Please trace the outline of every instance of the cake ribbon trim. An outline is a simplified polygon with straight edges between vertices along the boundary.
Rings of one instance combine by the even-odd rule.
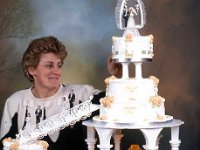
[[[74,125],[77,122],[81,120],[85,120],[87,117],[91,116],[91,113],[99,109],[99,105],[93,104],[92,105],[91,98],[90,99],[78,105],[77,105],[70,109],[68,109],[62,112],[44,120],[37,124],[29,127],[28,129],[21,130],[20,129],[19,134],[16,135],[18,140],[20,144],[30,143],[34,141],[34,140],[41,139],[49,133],[53,133],[56,131],[61,130],[70,125]]]

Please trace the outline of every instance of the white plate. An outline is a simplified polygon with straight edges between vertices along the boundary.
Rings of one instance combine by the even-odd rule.
[[[110,123],[133,123],[133,121],[117,120],[119,121],[107,120],[101,120],[99,116],[95,116],[94,115],[93,120],[101,122]]]
[[[101,120],[99,116],[94,116],[93,119],[95,121],[103,122],[108,123],[127,123],[125,124],[130,123],[143,123],[141,122],[148,123],[160,123],[158,122],[162,123],[160,122],[166,122],[172,120],[173,120],[173,116],[167,115],[166,114],[166,118],[163,120],[150,120],[152,121],[147,120],[138,122],[135,122],[131,120],[126,121],[128,120],[125,121],[125,120],[112,121],[114,120]]]
[[[168,115],[164,115],[167,117],[163,120],[158,120],[152,121],[154,120],[148,122],[152,123],[155,122],[155,123],[158,122],[166,122],[172,120],[173,120],[173,116]]]

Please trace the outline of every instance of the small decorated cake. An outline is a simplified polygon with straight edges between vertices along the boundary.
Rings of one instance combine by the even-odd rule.
[[[20,144],[20,142],[18,140],[10,138],[5,138],[3,141],[3,150],[47,150],[48,146],[49,146],[47,142],[42,140],[38,140],[32,143],[24,144]]]

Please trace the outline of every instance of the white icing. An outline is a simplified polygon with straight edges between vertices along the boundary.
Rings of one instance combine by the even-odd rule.
[[[110,80],[110,82],[106,92],[107,96],[113,96],[115,97],[115,101],[114,103],[120,102],[125,102],[125,101],[129,102],[131,101],[135,102],[139,100],[141,102],[139,103],[145,102],[151,96],[157,95],[157,86],[156,88],[152,80],[146,79],[141,79],[137,80],[133,79],[116,79],[114,80]],[[122,100],[123,98],[123,101]]]

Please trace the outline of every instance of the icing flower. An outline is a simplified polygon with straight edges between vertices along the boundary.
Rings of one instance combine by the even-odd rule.
[[[157,85],[158,87],[159,81],[159,79],[158,78],[154,76],[150,76],[149,79],[153,81],[156,87]]]
[[[154,37],[152,34],[150,36],[149,34],[150,43],[153,43]]]
[[[50,146],[49,145],[46,141],[39,141],[39,145],[40,145],[45,149],[46,149]]]
[[[129,33],[129,35],[128,33],[125,37],[125,41],[128,42],[132,42],[134,37],[133,36],[133,35]]]
[[[109,85],[109,81],[112,80],[116,79],[116,77],[115,76],[111,76],[107,78],[104,80],[104,81],[106,85]]]
[[[161,105],[165,100],[165,99],[160,96],[151,96],[149,101],[152,105],[154,107],[160,107]]]
[[[107,120],[108,119],[106,115],[101,115],[100,118],[100,120]]]
[[[113,103],[114,97],[108,96],[103,98],[100,100],[100,101],[103,106],[107,108],[110,108],[112,103]]]
[[[2,141],[12,142],[12,138],[8,137],[9,138],[6,138]]]
[[[156,119],[159,120],[164,120],[165,118],[166,117],[158,114],[157,113]]]
[[[113,35],[112,40],[114,43],[117,39],[117,37],[115,36],[114,37]]]
[[[11,143],[10,150],[18,150],[19,146],[20,145],[16,143],[13,143],[12,145]]]

